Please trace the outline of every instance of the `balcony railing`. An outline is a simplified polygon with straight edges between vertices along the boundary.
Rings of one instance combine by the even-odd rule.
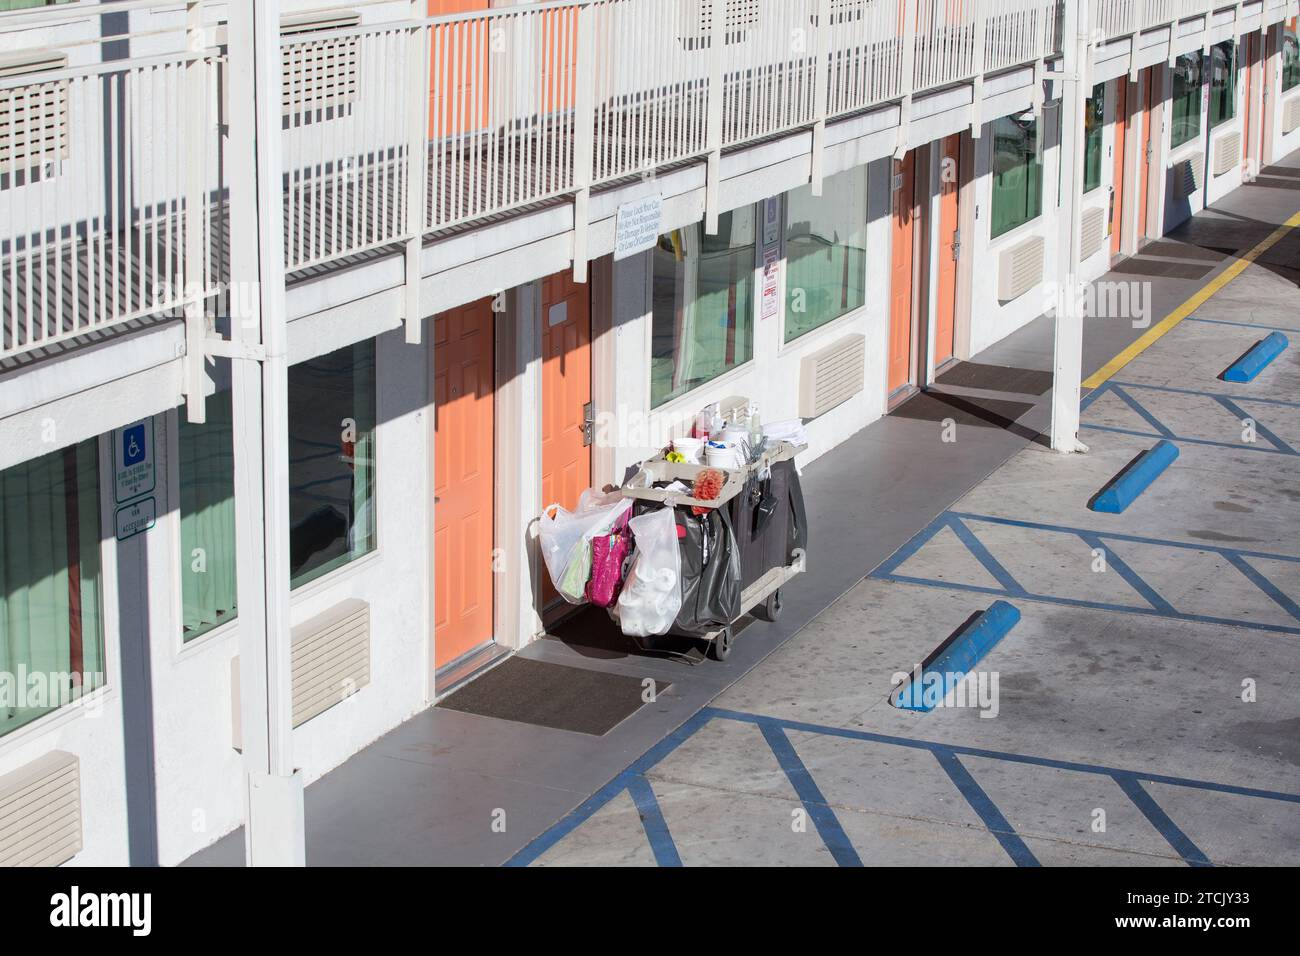
[[[1052,56],[1060,48],[1060,0],[573,0],[390,22],[366,22],[374,0],[356,0],[356,15],[311,24],[296,16],[282,36],[285,267],[292,274],[471,223],[784,133]],[[0,360],[155,314],[210,312],[225,276],[227,184],[222,174],[223,123],[246,105],[228,102],[223,25],[216,19],[226,6],[191,0],[127,0],[107,6],[80,3],[0,15]],[[1099,0],[1096,24],[1108,34],[1204,12],[1214,4],[1198,0]],[[70,62],[31,59],[27,73],[9,53],[26,47],[58,51]]]

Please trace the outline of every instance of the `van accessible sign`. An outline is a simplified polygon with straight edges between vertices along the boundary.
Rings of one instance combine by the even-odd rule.
[[[152,496],[157,484],[153,419],[145,419],[116,430],[112,434],[115,501],[120,507],[116,510],[117,540],[124,540],[152,528],[156,521],[156,499]]]
[[[621,205],[617,212],[614,259],[618,261],[654,248],[661,233],[663,204],[661,195],[653,196]]]

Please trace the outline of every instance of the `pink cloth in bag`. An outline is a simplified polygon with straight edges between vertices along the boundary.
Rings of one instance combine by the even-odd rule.
[[[610,608],[616,603],[622,586],[624,564],[630,548],[630,532],[628,528],[628,513],[624,512],[612,529],[610,534],[598,536],[592,539],[592,567],[586,590],[586,597],[591,604],[603,608]]]

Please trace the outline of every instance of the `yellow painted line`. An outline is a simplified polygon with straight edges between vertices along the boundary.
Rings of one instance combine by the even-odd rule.
[[[1300,226],[1300,211],[1270,235],[1234,262],[1214,279],[1157,324],[1152,327],[1095,373],[1081,384],[1085,388],[1094,389],[1105,382],[1193,313],[1234,280],[1250,265],[1279,242],[1292,230]]]

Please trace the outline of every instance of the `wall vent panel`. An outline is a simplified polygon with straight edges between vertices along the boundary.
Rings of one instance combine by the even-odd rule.
[[[1233,131],[1219,136],[1215,139],[1213,170],[1214,176],[1222,176],[1240,167],[1242,155],[1242,143],[1240,131]]]
[[[803,419],[817,418],[863,391],[865,384],[865,335],[855,334],[840,339],[830,345],[803,358],[801,363],[799,413]]]
[[[54,866],[67,862],[81,850],[83,837],[78,757],[65,752],[54,751],[0,778],[0,867]]]
[[[366,602],[354,599],[341,603],[328,611],[294,628],[292,634],[292,668],[293,724],[297,727],[347,698],[370,682],[370,609]]]
[[[37,74],[66,69],[67,56],[56,51],[40,50],[11,54],[0,54],[0,80],[33,74],[33,85],[0,91],[0,175],[19,172],[68,158],[69,149],[69,85],[67,80],[39,81]]]
[[[1041,236],[1032,236],[1001,252],[999,258],[998,295],[1000,301],[1009,302],[1032,290],[1043,281],[1045,264],[1045,239]]]
[[[1300,127],[1300,93],[1284,101],[1283,106],[1283,133],[1291,133]]]
[[[1204,170],[1205,160],[1203,155],[1198,153],[1188,158],[1174,163],[1171,170],[1175,193],[1177,199],[1189,199],[1198,195],[1204,186]]]
[[[1103,247],[1106,237],[1106,219],[1105,210],[1099,207],[1092,207],[1083,211],[1081,219],[1081,259],[1086,260],[1100,251]]]

